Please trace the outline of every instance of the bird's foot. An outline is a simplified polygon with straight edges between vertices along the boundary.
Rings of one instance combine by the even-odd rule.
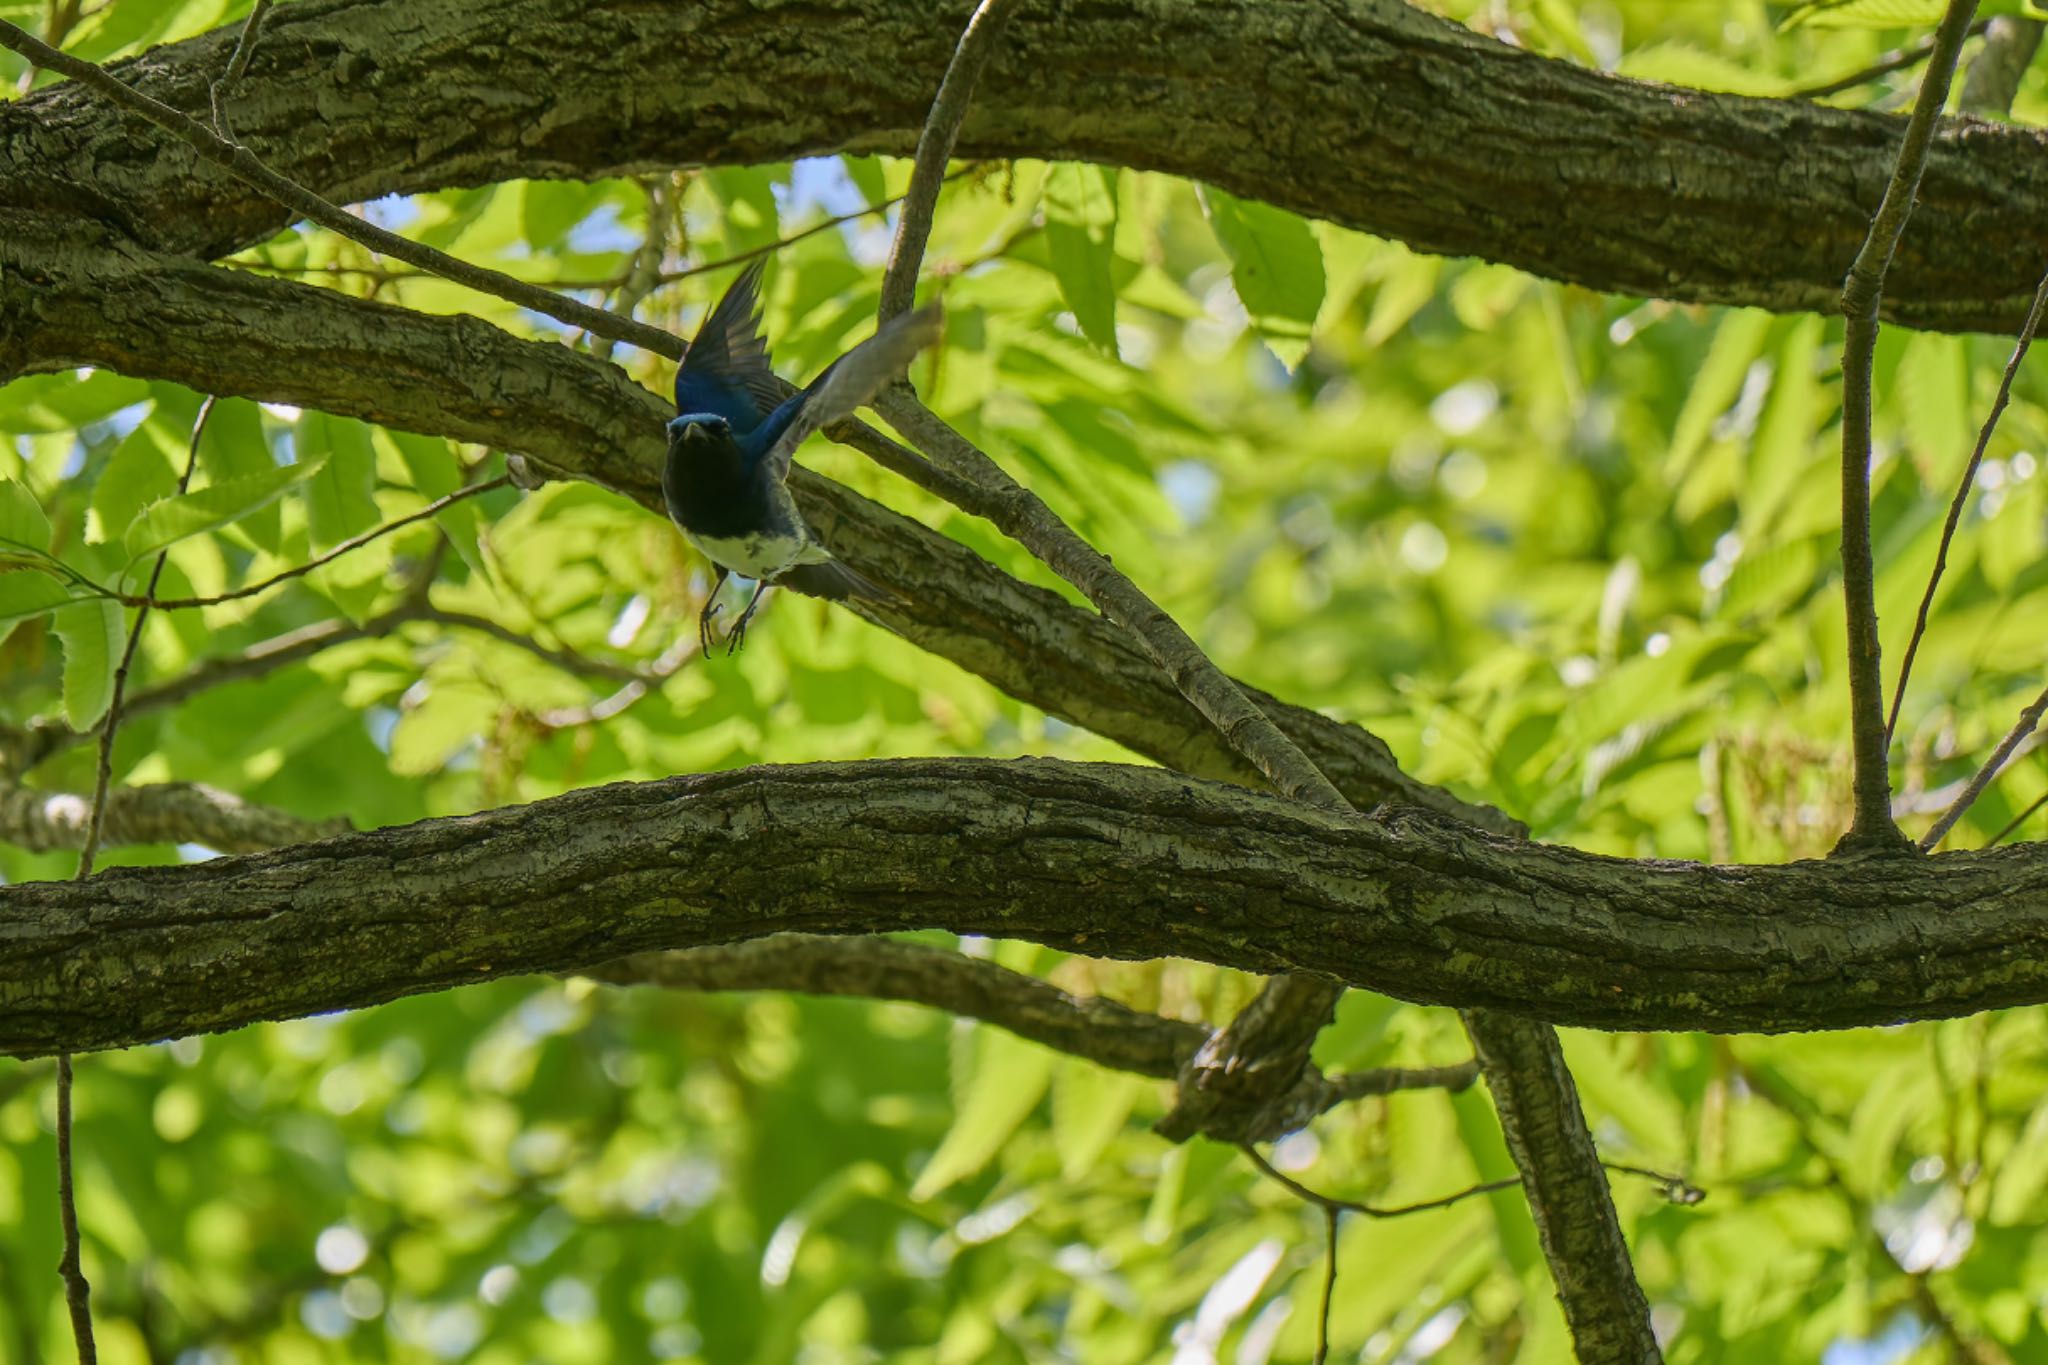
[[[711,620],[722,610],[722,604],[708,601],[701,611],[698,622],[700,645],[704,658],[709,658],[716,639]]]

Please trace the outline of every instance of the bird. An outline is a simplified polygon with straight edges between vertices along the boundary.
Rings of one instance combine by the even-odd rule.
[[[727,654],[737,651],[768,584],[779,584],[819,598],[888,600],[893,594],[832,556],[811,532],[786,485],[792,454],[810,434],[848,415],[905,372],[914,356],[937,341],[943,316],[935,304],[883,322],[874,335],[840,356],[809,385],[785,399],[759,328],[758,301],[763,262],[757,260],[737,277],[704,322],[679,366],[675,381],[677,416],[668,422],[662,485],[666,508],[688,542],[712,562],[717,576],[698,618],[700,646],[710,655],[719,591],[730,573],[756,580],[755,593],[727,636]]]

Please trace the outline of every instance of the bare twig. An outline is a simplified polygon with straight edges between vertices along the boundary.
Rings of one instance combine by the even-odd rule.
[[[1989,785],[2015,750],[2034,730],[2048,709],[2048,688],[2044,690],[2024,711],[2014,726],[1959,796],[1919,841],[1922,851],[1933,849]]]
[[[1936,40],[1931,37],[1914,46],[1890,53],[1873,64],[1834,80],[1789,92],[1783,97],[1789,99],[1818,99],[1844,92],[1893,72],[1909,68],[1927,60],[1934,51]],[[1969,34],[1982,34],[1994,20],[1979,20],[1970,25]]]
[[[90,1310],[90,1286],[82,1270],[81,1242],[76,1207],[71,1135],[73,1071],[69,1052],[60,1052],[57,1061],[57,1132],[60,1210],[65,1246],[59,1265],[81,1365],[96,1365],[97,1355]],[[76,880],[90,878],[103,834],[111,775],[113,745],[120,723],[125,685],[149,611],[147,602],[138,607],[113,679],[109,707],[101,727],[94,791],[82,841]],[[199,444],[218,400],[208,395],[195,421],[184,468],[176,486],[180,495],[187,490],[196,464]],[[156,555],[145,596],[153,596],[168,558],[166,549]]]
[[[60,48],[82,15],[83,0],[48,0],[45,33],[47,43]],[[21,96],[29,93],[41,69],[41,65],[32,61],[17,82],[16,93]]]
[[[1338,1212],[1355,1213],[1374,1219],[1388,1219],[1447,1207],[1476,1196],[1519,1186],[1523,1183],[1519,1176],[1476,1184],[1445,1196],[1401,1206],[1376,1206],[1326,1195],[1308,1188],[1277,1169],[1249,1143],[1242,1143],[1239,1148],[1261,1172],[1300,1198],[1321,1208]]]
[[[1842,553],[1854,763],[1854,822],[1843,846],[1889,849],[1908,846],[1891,814],[1870,521],[1872,375],[1884,281],[1916,196],[1936,123],[1947,97],[1958,57],[1976,8],[1976,0],[1951,0],[1936,34],[1918,97],[1889,184],[1845,281],[1841,300],[1847,327],[1843,352]]]
[[[255,0],[241,30],[227,66],[221,78],[211,85],[209,93],[215,132],[224,138],[232,139],[232,131],[225,114],[225,94],[246,72],[262,22],[274,0]]]
[[[152,591],[139,596],[119,595],[117,599],[126,605],[136,605],[166,610],[208,607],[257,595],[283,583],[308,574],[387,535],[434,516],[455,503],[508,486],[511,481],[508,475],[500,476],[458,489],[413,512],[380,525],[338,544],[328,551],[303,564],[295,566],[259,582],[213,596],[169,599],[155,599]]]
[[[884,213],[904,201],[906,196],[898,195],[820,220],[771,242],[698,264],[659,271],[654,278],[657,285],[666,285],[744,264],[850,222]],[[289,266],[231,256],[217,263],[225,266],[283,276],[348,275],[365,277],[384,283],[436,277],[434,271],[339,263],[306,264]],[[623,287],[633,274],[631,269],[603,278],[557,278],[527,283],[558,290],[606,290]],[[947,173],[943,179],[948,184],[981,171],[987,162],[971,162]],[[1026,227],[1011,244],[1029,235],[1036,227]]]
[[[2010,357],[1990,411],[1985,418],[1947,514],[1934,563],[1903,658],[1886,723],[1885,736],[1888,746],[1894,735],[1912,666],[1929,621],[1932,601],[1946,565],[1948,551],[1957,530],[1976,475],[2000,417],[2008,404],[2015,376],[2037,330],[2048,300],[2048,272],[2044,272]]]
[[[2045,806],[2048,806],[2048,792],[2045,792],[1986,841],[1985,847],[1991,847],[2001,842]]]
[[[916,150],[911,181],[905,197],[880,293],[879,320],[885,322],[907,311],[914,305],[917,276],[931,231],[938,192],[976,83],[993,50],[993,40],[1016,0],[980,0],[963,31],[930,110]]]
[[[268,167],[247,148],[227,141],[185,114],[131,87],[97,65],[55,50],[10,22],[0,21],[0,44],[72,78],[174,135],[203,159],[220,166],[299,215],[372,249],[432,272],[444,278],[602,336],[679,360],[687,350],[684,342],[664,331],[564,297],[501,272],[477,266],[372,225]]]
[[[1324,1272],[1319,1304],[1316,1343],[1313,1359],[1314,1365],[1324,1365],[1328,1358],[1329,1340],[1329,1327],[1337,1269],[1337,1242],[1342,1210],[1326,1206],[1323,1210],[1325,1233]]]
[[[71,1055],[67,1052],[56,1055],[56,1133],[59,1205],[64,1247],[58,1268],[63,1283],[80,1365],[97,1365],[97,1354],[90,1309],[90,1284],[83,1272],[81,1254],[82,1243],[77,1214],[72,1144],[73,1072]]]

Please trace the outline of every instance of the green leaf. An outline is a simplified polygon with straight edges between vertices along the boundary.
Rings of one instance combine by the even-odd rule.
[[[149,506],[129,525],[123,543],[130,558],[141,558],[185,538],[223,527],[270,505],[290,487],[319,473],[322,461],[315,459],[220,483],[202,490],[165,498]]]
[[[1298,215],[1256,201],[1239,199],[1213,187],[1200,188],[1201,203],[1219,243],[1232,262],[1236,290],[1254,324],[1283,361],[1292,366],[1306,353],[1309,330],[1319,309],[1326,285],[1321,249],[1309,224]]]
[[[610,195],[612,186],[569,181],[536,181],[527,181],[523,187],[521,207],[522,230],[529,246],[537,251],[559,248],[575,226],[591,215]]]
[[[1094,1168],[1111,1141],[1118,1135],[1148,1082],[1142,1077],[1112,1070],[1075,1058],[1061,1059],[1052,1081],[1052,1137],[1066,1180],[1081,1180]]]
[[[116,667],[125,644],[124,612],[118,603],[102,598],[63,607],[54,613],[55,632],[62,643],[64,658],[62,680],[63,702],[67,721],[74,731],[82,733],[91,728],[106,711],[111,701]]]
[[[26,570],[0,571],[0,625],[9,625],[73,601],[76,595],[66,584],[41,572]]]
[[[1749,369],[1761,353],[1773,318],[1761,308],[1730,311],[1720,322],[1706,356],[1687,387],[1685,401],[1676,422],[1664,466],[1667,481],[1681,482],[1718,419],[1737,401]]]
[[[983,1169],[1039,1103],[1050,1082],[1055,1053],[996,1028],[978,1028],[959,1051],[969,1055],[963,1065],[956,1066],[956,1115],[940,1146],[919,1175],[911,1193],[912,1200],[926,1200]]]
[[[1112,168],[1063,163],[1052,168],[1045,189],[1045,226],[1050,263],[1063,295],[1087,339],[1111,354],[1118,354],[1115,326],[1114,238],[1117,219],[1117,172]]]
[[[358,421],[308,411],[298,425],[298,455],[301,463],[321,462],[307,485],[306,498],[312,542],[316,548],[325,549],[377,525],[381,515],[375,501],[376,459],[368,428]]]
[[[178,480],[165,434],[153,419],[138,426],[116,449],[102,469],[93,488],[87,538],[96,543],[116,542],[145,505],[175,493]]]
[[[0,481],[0,543],[0,555],[11,549],[47,550],[51,542],[52,528],[47,516],[34,496],[23,484],[11,479]]]
[[[214,486],[279,468],[265,432],[261,412],[255,403],[237,399],[222,399],[217,402],[203,434],[199,451],[200,469]],[[254,509],[237,522],[239,529],[255,546],[275,555],[282,547],[281,509],[274,503]]]
[[[772,167],[720,167],[702,173],[702,181],[720,205],[728,247],[740,250],[771,244],[780,237],[779,211],[774,192],[776,177]]]

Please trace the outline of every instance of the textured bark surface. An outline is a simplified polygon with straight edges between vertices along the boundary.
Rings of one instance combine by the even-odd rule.
[[[1487,1077],[1508,1148],[1521,1174],[1531,1213],[1582,1365],[1653,1365],[1663,1358],[1652,1328],[1649,1307],[1635,1276],[1633,1262],[1606,1184],[1606,1174],[1580,1108],[1576,1088],[1553,1031],[1495,1011],[1473,1010],[1463,1016]]]
[[[565,475],[589,479],[663,515],[658,472],[669,405],[613,366],[551,343],[523,341],[470,316],[439,317],[130,248],[104,229],[97,236],[0,209],[0,371],[95,365],[138,376],[171,379],[206,392],[299,404],[391,426],[526,453]],[[792,480],[808,516],[835,553],[905,595],[903,602],[865,609],[875,620],[1016,696],[1178,770],[1221,780],[1257,783],[1261,778],[1182,697],[1123,630],[1052,591],[1019,582],[956,542],[801,468]],[[1503,833],[1521,826],[1491,807],[1464,801],[1404,774],[1383,742],[1365,731],[1247,689],[1353,803],[1421,805]]]
[[[1884,184],[1901,123],[1896,117],[1683,90],[1594,73],[1499,44],[1390,0],[1154,0],[1150,4],[1022,6],[978,90],[958,154],[1074,158],[1177,173],[1439,253],[1477,255],[1599,290],[1829,312]],[[587,178],[692,163],[764,162],[835,150],[910,152],[968,7],[893,0],[714,0],[688,5],[589,4],[584,0],[304,0],[276,11],[228,109],[235,132],[276,168],[339,201],[525,176]],[[0,203],[114,223],[144,244],[209,258],[271,234],[285,213],[79,90],[58,88],[0,110]],[[2023,315],[2039,265],[2038,225],[2048,208],[2048,141],[2037,131],[1956,119],[1942,133],[1886,299],[1888,315],[1920,327],[2011,330]],[[115,68],[152,95],[202,118],[234,34],[216,31]]]
[[[383,1001],[506,974],[573,970],[640,951],[727,942],[788,930],[835,933],[931,928],[1030,940],[1115,958],[1183,955],[1256,972],[1309,972],[1420,1003],[1494,1007],[1553,1022],[1621,1029],[1779,1030],[1851,1027],[2048,1001],[2048,851],[2037,845],[1976,853],[1741,868],[1617,860],[1497,838],[1419,811],[1353,818],[1152,769],[1030,761],[911,760],[764,768],[594,789],[527,806],[182,867],[110,871],[85,881],[0,888],[0,1053],[116,1046]]]

